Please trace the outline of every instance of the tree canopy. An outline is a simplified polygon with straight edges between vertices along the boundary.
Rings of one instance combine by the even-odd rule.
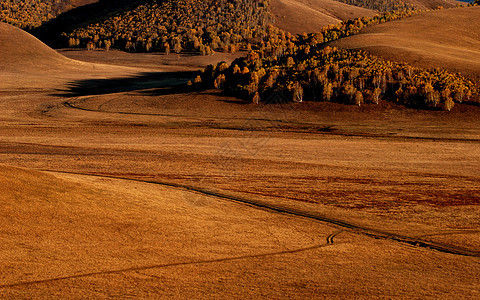
[[[5,22],[24,29],[31,29],[36,27],[66,11],[79,6],[97,1],[95,0],[27,0],[29,1],[21,0],[0,0],[0,21]]]

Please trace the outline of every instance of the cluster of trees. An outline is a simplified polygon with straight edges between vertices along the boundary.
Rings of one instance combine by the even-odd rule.
[[[418,69],[407,64],[387,61],[360,51],[350,51],[333,48],[317,41],[317,34],[311,34],[295,42],[295,48],[290,50],[279,56],[272,55],[261,58],[257,51],[251,51],[247,57],[237,59],[230,66],[223,62],[213,66],[209,66],[202,72],[201,79],[204,84],[221,89],[254,103],[286,100],[296,102],[305,100],[318,101],[328,101],[359,105],[366,103],[373,103],[377,104],[381,101],[391,101],[411,107],[424,108],[442,108],[448,111],[458,102],[479,100],[476,85],[459,74],[454,74],[438,69],[432,70]]]
[[[443,6],[439,6],[435,1],[429,2],[423,2],[409,1],[405,2],[401,0],[336,0],[350,5],[362,7],[382,12],[387,12],[395,10],[427,10],[432,9],[451,8],[455,7],[455,4],[446,2],[442,3]],[[458,7],[461,4],[457,4]]]
[[[112,48],[135,52],[174,52],[189,51],[198,52],[206,55],[216,51],[223,51],[234,52],[241,48],[247,48],[247,44],[255,44],[263,40],[269,33],[267,25],[273,23],[273,17],[268,12],[268,0],[209,0],[203,1],[193,0],[165,1],[143,0],[133,9],[119,13],[84,27],[78,28],[63,34],[67,47],[83,47]]]
[[[58,13],[53,8],[53,1],[47,1],[35,0],[29,1],[7,0],[3,0],[0,4],[0,21],[8,23],[18,27],[27,29],[39,26],[44,22],[54,17]]]
[[[0,0],[0,21],[8,23],[20,28],[29,30],[38,26],[62,13],[75,7],[89,3],[95,2],[97,0]]]

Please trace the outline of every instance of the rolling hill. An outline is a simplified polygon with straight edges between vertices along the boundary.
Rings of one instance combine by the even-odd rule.
[[[53,68],[73,63],[73,60],[68,59],[58,53],[33,36],[18,28],[5,23],[0,23],[0,71],[17,71],[26,70],[31,71],[35,69],[48,68]]]
[[[448,8],[453,8],[457,6],[459,4],[463,5],[466,4],[459,1],[449,0],[408,0],[403,2],[410,4],[417,8],[417,9],[426,10],[430,10],[435,9],[439,7]]]
[[[439,10],[422,13],[407,19],[377,25],[366,29],[360,34],[344,38],[334,42],[330,45],[346,49],[361,49],[390,60],[403,61],[416,66],[431,68],[436,67],[445,68],[452,71],[480,77],[480,34],[478,30],[480,26],[480,7],[466,7],[453,9]]]
[[[342,21],[363,17],[370,17],[376,14],[380,11],[390,11],[399,8],[401,9],[406,8],[410,9],[413,8],[422,10],[433,9],[441,6],[445,8],[454,8],[459,2],[452,0],[408,0],[404,1],[392,0],[375,1],[361,0],[270,0],[269,11],[275,16],[275,26],[294,34],[298,34],[316,32],[327,25],[336,24]]]
[[[116,76],[129,76],[143,72],[151,72],[150,69],[135,66],[131,67],[115,66],[99,63],[93,63],[80,61],[68,58],[55,51],[30,34],[18,28],[8,24],[0,22],[0,80],[2,90],[34,88],[61,88],[68,82],[73,80],[89,78],[104,78]]]

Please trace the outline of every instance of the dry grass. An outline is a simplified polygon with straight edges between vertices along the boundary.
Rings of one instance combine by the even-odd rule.
[[[170,69],[177,72],[180,67],[184,71],[191,70],[193,71],[200,70],[210,64],[216,64],[221,61],[230,62],[239,57],[246,55],[243,51],[232,54],[228,53],[216,52],[212,55],[205,56],[201,56],[197,54],[172,54],[166,55],[162,53],[131,53],[115,50],[106,51],[100,49],[93,51],[86,51],[79,49],[61,49],[57,51],[66,57],[76,60],[79,59],[88,62],[98,64],[104,64],[142,68],[152,70],[168,71]]]

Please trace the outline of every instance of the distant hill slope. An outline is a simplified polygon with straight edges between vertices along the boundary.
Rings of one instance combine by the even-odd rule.
[[[319,31],[321,28],[331,24],[336,24],[344,20],[353,19],[358,17],[371,16],[376,15],[375,11],[346,4],[333,0],[271,0],[269,8],[275,19],[275,25],[280,28],[294,34],[299,34]]]
[[[361,34],[341,39],[332,43],[333,46],[348,49],[361,49],[390,60],[404,61],[420,67],[442,67],[451,71],[460,72],[480,77],[480,33],[478,29],[480,25],[480,7],[467,7],[426,12],[407,19],[381,24],[368,28]]]
[[[94,72],[90,76],[102,76],[107,72],[123,74],[140,71],[136,69],[123,67],[88,63],[74,60],[61,55],[30,34],[18,28],[8,24],[0,22],[0,71],[1,75],[5,75],[5,73],[21,73],[25,75],[29,75],[42,74],[46,83],[54,79],[46,77],[56,73],[62,78],[72,75],[77,75],[83,72]],[[14,78],[19,76],[14,74]]]
[[[30,0],[26,1],[18,0],[0,0],[0,21],[9,23],[18,27],[29,29],[39,26],[43,23],[70,9],[99,1],[97,0]]]

